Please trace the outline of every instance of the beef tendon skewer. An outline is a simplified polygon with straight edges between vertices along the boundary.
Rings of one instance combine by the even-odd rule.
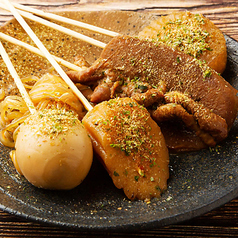
[[[226,41],[220,29],[214,25],[214,23],[201,14],[193,14],[187,11],[185,12],[177,12],[164,16],[158,17],[158,19],[152,22],[141,31],[137,36],[141,39],[148,39],[152,41],[160,41],[165,43],[176,49],[181,50],[197,59],[204,61],[213,69],[219,73],[223,72],[226,66],[227,58]],[[12,3],[15,7],[25,11],[19,11],[23,16],[44,25],[48,25],[52,28],[58,30],[102,48],[106,47],[106,44],[95,40],[89,37],[86,37],[79,33],[68,29],[56,24],[37,17],[28,13],[34,13],[34,14],[45,18],[54,20],[76,26],[105,35],[113,37],[121,35],[119,33],[82,22],[67,18],[56,14],[48,13],[16,3]],[[8,10],[5,6],[0,5],[4,9]]]
[[[116,97],[132,97],[147,107],[152,112],[164,104],[170,103],[167,96],[167,103],[166,100],[166,93],[171,92],[178,92],[187,96],[194,104],[198,104],[193,111],[188,109],[185,97],[178,97],[181,99],[170,102],[183,106],[189,114],[193,116],[198,127],[202,127],[202,129],[213,137],[214,143],[207,139],[208,143],[202,139],[203,133],[195,133],[188,128],[184,123],[180,123],[182,114],[177,113],[177,117],[170,117],[171,120],[162,121],[160,116],[159,124],[165,137],[167,144],[171,150],[180,151],[198,150],[215,144],[226,138],[231,127],[236,117],[238,108],[238,103],[237,90],[230,85],[225,79],[209,67],[204,63],[183,52],[174,49],[160,42],[154,42],[127,36],[119,36],[112,39],[107,46],[102,52],[100,58],[87,69],[80,72],[71,71],[67,73],[74,82],[79,82],[91,86],[94,91],[91,96],[91,102],[96,103]],[[165,84],[166,90],[160,88],[161,81]],[[213,124],[213,133],[210,134],[209,125]],[[166,113],[173,113],[173,106]],[[195,115],[203,115],[199,120]],[[216,114],[216,120],[214,120],[214,114]],[[155,93],[157,88],[158,94]]]

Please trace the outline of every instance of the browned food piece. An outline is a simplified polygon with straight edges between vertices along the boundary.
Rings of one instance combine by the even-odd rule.
[[[155,43],[131,37],[118,36],[112,40],[103,51],[100,58],[88,69],[83,72],[72,72],[68,74],[76,81],[91,84],[97,84],[91,97],[98,100],[92,101],[95,103],[115,97],[133,97],[138,93],[143,93],[159,86],[161,81],[165,82],[168,91],[177,91],[181,93],[185,93],[195,101],[200,103],[204,107],[226,120],[228,130],[230,129],[237,115],[238,102],[237,91],[224,78],[204,64],[185,53],[174,49],[162,43],[157,42]],[[173,121],[160,124],[161,129],[165,137],[168,148],[178,151],[197,150],[208,146],[192,131],[178,121]],[[105,94],[103,87],[107,89]]]
[[[226,42],[222,32],[207,18],[200,14],[193,14],[189,12],[176,12],[168,15],[159,17],[157,20],[151,22],[149,26],[145,27],[137,36],[141,39],[150,39],[156,41],[161,41],[196,58],[206,62],[210,67],[219,73],[221,73],[225,70],[227,58]]]
[[[85,68],[90,67],[90,64],[86,61],[84,57],[78,55],[78,57],[77,55],[74,59],[74,64],[80,67],[84,68],[85,66]]]
[[[166,93],[166,87],[165,83],[161,81],[157,88],[148,89],[146,92],[142,93],[137,93],[132,96],[132,97],[135,101],[141,105],[145,106],[143,107],[148,107],[160,101],[164,98],[164,94]]]
[[[188,112],[189,113],[191,113],[201,129],[209,133],[218,142],[226,138],[228,133],[227,128],[227,124],[225,120],[221,117],[206,108],[201,104],[197,102],[194,101],[190,98],[184,94],[174,91],[175,92],[170,92],[165,95],[165,101],[168,103],[174,103],[182,105]]]
[[[158,110],[153,111],[152,116],[156,121],[157,122],[162,122],[175,119],[176,120],[177,120],[181,119],[188,129],[190,129],[195,132],[197,136],[198,136],[209,146],[213,146],[217,145],[213,137],[208,133],[202,130],[198,125],[196,121],[193,116],[186,111],[181,105],[173,103],[169,103],[161,106],[156,109]]]
[[[89,133],[92,140],[95,152],[99,155],[101,161],[111,177],[116,187],[123,190],[128,198],[132,200],[137,199],[143,200],[155,197],[160,197],[161,193],[167,188],[167,180],[169,176],[169,171],[168,167],[169,159],[168,150],[166,146],[164,138],[157,124],[152,119],[148,111],[143,107],[138,104],[131,98],[122,98],[120,99],[113,99],[96,105],[83,119],[83,124]]]

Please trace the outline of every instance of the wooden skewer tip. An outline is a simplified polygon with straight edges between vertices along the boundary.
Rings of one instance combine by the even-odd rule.
[[[34,114],[36,111],[35,107],[28,94],[23,84],[14,67],[10,60],[10,59],[6,51],[3,46],[3,45],[0,40],[0,52],[3,59],[5,63],[6,64],[9,71],[13,78],[15,83],[16,83],[17,87],[25,102],[31,114]]]

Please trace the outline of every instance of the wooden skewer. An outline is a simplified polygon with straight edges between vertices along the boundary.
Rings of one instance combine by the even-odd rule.
[[[5,40],[16,45],[23,47],[28,50],[34,53],[43,57],[45,57],[45,56],[39,49],[21,41],[14,38],[10,36],[0,32],[0,38]],[[54,56],[53,56],[56,61],[60,64],[69,68],[70,69],[77,71],[82,71],[83,69],[83,67],[76,66],[76,65],[64,60],[61,58]]]
[[[1,42],[0,40],[0,52],[3,59],[5,63],[6,64],[9,71],[13,78],[15,83],[16,83],[18,90],[19,88],[20,93],[24,100],[30,112],[30,113],[34,114],[36,111],[35,107],[28,94],[23,84],[14,67],[10,59]]]
[[[77,96],[83,104],[88,111],[89,111],[93,108],[92,106],[84,96],[78,89],[75,85],[69,78],[67,75],[56,61],[51,55],[42,43],[29,26],[26,22],[22,17],[11,3],[7,0],[3,0],[6,4],[8,8],[17,20],[19,23],[28,34],[35,43],[37,46],[49,61],[62,78]]]
[[[33,13],[39,16],[46,17],[44,18],[55,20],[72,25],[73,25],[86,29],[106,35],[113,37],[117,36],[120,34],[115,32],[114,32],[103,28],[94,26],[90,24],[84,23],[76,20],[70,19],[66,17],[61,16],[51,13],[47,13],[41,10],[35,9],[30,7],[24,6],[20,4],[16,3],[12,3],[17,9],[24,10],[24,11]]]
[[[56,24],[41,18],[33,15],[30,13],[19,10],[18,9],[18,14],[23,16],[28,19],[32,20],[39,23],[52,28],[59,31],[74,37],[101,48],[105,48],[106,44],[104,43],[89,37],[67,28]],[[4,9],[9,11],[8,4],[7,6],[4,4],[0,3],[0,8]],[[6,1],[4,0],[3,0],[4,2]]]

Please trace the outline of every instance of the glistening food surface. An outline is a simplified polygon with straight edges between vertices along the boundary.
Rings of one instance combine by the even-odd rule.
[[[171,156],[171,165],[169,185],[169,189],[160,200],[155,199],[149,204],[138,201],[132,203],[125,199],[123,193],[115,188],[107,174],[96,161],[88,177],[81,186],[67,193],[44,191],[34,188],[16,174],[7,154],[2,156],[1,163],[3,172],[1,173],[2,207],[9,211],[15,212],[24,216],[29,216],[34,219],[83,228],[109,229],[118,228],[122,225],[126,228],[139,228],[166,224],[187,219],[200,214],[222,204],[237,195],[237,124],[235,123],[227,140],[214,149],[193,153],[185,154],[177,156]],[[116,13],[103,13],[93,14],[94,18],[93,21],[106,27],[105,21],[110,15],[115,17],[115,21],[112,20],[112,25],[124,27],[123,33],[127,34],[129,28],[130,30],[139,27],[137,21],[149,16],[141,16],[135,13]],[[224,76],[233,86],[237,88],[237,63],[233,53],[233,49],[237,49],[237,43],[228,38],[228,67]],[[58,40],[57,49],[59,54],[63,54],[61,48],[67,52],[67,43],[72,41],[67,36],[54,38],[55,35],[51,33],[49,38],[45,38],[45,42],[49,41],[53,51],[55,50],[53,46],[53,38]],[[33,56],[19,58],[20,69],[23,70],[24,66],[28,66],[40,74],[44,67],[33,67],[36,61],[39,66],[41,60],[32,61]],[[92,13],[79,13],[75,15],[71,13],[71,17],[77,17],[80,21],[82,14],[85,21],[91,19]],[[9,45],[12,50],[10,55],[15,58],[22,54],[24,57],[24,51],[19,53],[19,49],[14,49]],[[89,46],[90,52],[89,56],[98,57],[97,53],[93,52],[92,47]],[[74,44],[78,43],[73,39]]]

